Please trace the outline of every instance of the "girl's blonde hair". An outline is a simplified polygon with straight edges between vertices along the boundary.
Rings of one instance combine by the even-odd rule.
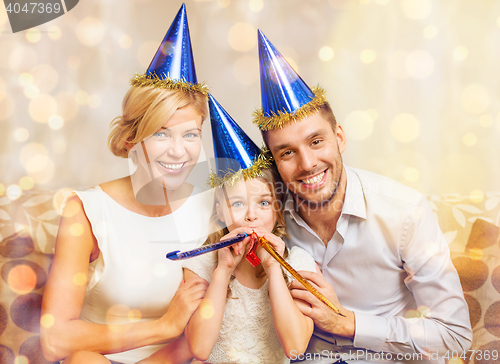
[[[135,144],[145,139],[155,133],[164,125],[166,121],[172,117],[176,110],[189,106],[193,107],[202,117],[202,122],[208,117],[208,108],[206,98],[203,94],[196,92],[185,91],[148,87],[131,87],[125,96],[122,105],[122,115],[117,117],[111,122],[110,129],[110,133],[108,137],[108,145],[113,154],[120,157],[127,158],[129,150],[126,143]]]
[[[272,233],[281,238],[281,237],[286,236],[285,229],[286,228],[283,208],[286,191],[283,187],[275,166],[274,165],[270,168],[261,170],[261,176],[255,177],[265,184],[270,190],[272,198],[272,208],[276,215],[276,222],[274,227]],[[224,191],[225,185],[215,188],[214,199],[214,204],[209,222],[210,231],[214,231],[208,237],[204,245],[211,244],[219,241],[224,236],[229,233],[225,223],[220,220],[217,211],[217,203],[221,206],[225,202]]]
[[[281,238],[282,237],[287,236],[285,231],[286,227],[284,212],[284,204],[286,193],[286,189],[280,178],[274,163],[272,167],[261,170],[261,176],[254,177],[264,183],[270,190],[272,198],[272,208],[276,214],[276,222],[273,228],[272,233]],[[209,223],[210,231],[215,231],[210,234],[203,245],[211,244],[219,241],[224,236],[229,233],[229,231],[225,224],[219,219],[217,211],[217,204],[221,205],[225,203],[224,191],[225,185],[215,188],[214,200],[214,204]],[[256,274],[257,277],[261,277],[265,275],[262,265]],[[284,258],[288,257],[288,251],[285,246]],[[287,275],[283,273],[286,281],[290,283]],[[230,291],[228,287],[228,297],[230,297]]]

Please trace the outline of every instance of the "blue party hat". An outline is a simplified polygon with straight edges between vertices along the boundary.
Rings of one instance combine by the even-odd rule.
[[[158,49],[152,61],[144,75],[136,75],[131,81],[132,86],[150,86],[162,88],[185,90],[186,91],[200,92],[207,95],[208,91],[205,85],[198,84],[196,74],[193,57],[189,32],[186,9],[183,3]]]
[[[272,163],[272,157],[266,148],[260,149],[231,117],[226,111],[215,99],[210,93],[209,95],[209,106],[214,149],[214,153],[216,161],[216,172],[212,172],[210,178],[210,183],[212,187],[220,187],[225,183],[232,185],[242,178],[245,180],[259,176],[262,169],[271,167]]]
[[[321,106],[327,102],[323,89],[319,87],[311,89],[293,69],[279,52],[270,42],[262,32],[258,29],[259,56],[261,87],[262,108],[257,110],[254,114],[254,123],[258,125],[261,130],[267,130],[281,128],[285,125],[293,121],[298,121],[316,112]]]

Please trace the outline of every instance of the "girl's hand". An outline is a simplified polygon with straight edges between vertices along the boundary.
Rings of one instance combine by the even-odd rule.
[[[239,242],[234,245],[227,247],[218,250],[218,267],[226,270],[231,275],[236,267],[237,267],[244,255],[244,242]]]
[[[283,257],[285,249],[285,244],[282,239],[271,233],[263,229],[259,228],[255,229],[255,233],[260,237],[266,239],[269,243],[274,249],[279,254]],[[257,255],[261,260],[261,264],[267,273],[270,269],[278,269],[278,267],[281,272],[281,265],[264,249],[259,245],[257,251]]]
[[[232,274],[234,270],[238,265],[245,254],[245,247],[251,238],[247,237],[244,240],[228,247],[223,248],[218,251],[218,268],[224,269],[227,273]],[[221,238],[221,240],[232,238],[241,233],[245,232],[249,233],[243,228],[238,228]]]

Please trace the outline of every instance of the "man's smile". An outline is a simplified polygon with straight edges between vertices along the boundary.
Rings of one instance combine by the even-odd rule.
[[[307,178],[301,179],[299,181],[308,188],[314,188],[318,187],[322,184],[323,184],[326,178],[327,173],[328,169],[327,169],[317,174],[312,176],[308,176]]]

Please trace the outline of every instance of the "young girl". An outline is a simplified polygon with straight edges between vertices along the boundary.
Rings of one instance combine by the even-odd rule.
[[[198,276],[205,279],[210,283],[202,302],[189,321],[185,335],[194,358],[211,363],[289,363],[289,356],[305,351],[313,331],[313,321],[299,311],[289,292],[287,284],[292,280],[284,274],[280,264],[261,247],[257,246],[257,253],[262,262],[255,268],[244,257],[249,247],[249,237],[241,242],[220,250],[187,260],[183,263],[185,280]],[[243,232],[250,234],[255,231],[259,237],[264,237],[297,270],[315,271],[315,261],[305,250],[293,248],[287,255],[284,242],[279,238],[285,234],[282,199],[283,195],[277,187],[277,173],[273,166],[254,171],[255,178],[241,178],[233,185],[234,179],[229,179],[215,190],[215,201],[211,217],[211,234],[206,243],[211,243],[232,237]],[[214,130],[214,100],[210,97],[209,102],[212,121],[212,130]]]

